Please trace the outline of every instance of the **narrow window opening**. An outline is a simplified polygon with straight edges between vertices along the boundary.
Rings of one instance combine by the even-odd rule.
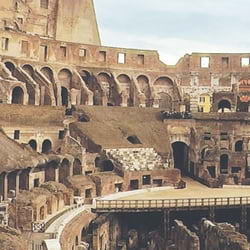
[[[121,64],[125,64],[126,58],[126,54],[124,53],[118,53],[118,63]]]
[[[106,51],[100,51],[99,54],[99,62],[106,62]]]
[[[19,140],[20,138],[20,130],[15,130],[14,133],[14,138],[15,140]]]
[[[58,139],[62,140],[63,138],[64,140],[64,130],[60,130],[59,132]]]
[[[144,55],[137,55],[137,63],[141,65],[144,65],[145,61],[144,60]]]
[[[201,68],[209,68],[210,64],[210,57],[201,57]]]
[[[250,64],[250,58],[248,57],[245,57],[241,58],[241,66],[244,67],[248,67]]]
[[[2,50],[6,50],[7,51],[9,47],[9,38],[7,38],[3,37],[2,40]]]
[[[151,176],[149,175],[143,175],[142,180],[143,185],[150,185],[151,183]]]

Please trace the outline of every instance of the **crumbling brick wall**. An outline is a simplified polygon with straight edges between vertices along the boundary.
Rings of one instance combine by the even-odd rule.
[[[227,223],[223,223],[215,224],[205,219],[201,221],[201,242],[203,245],[203,249],[206,250],[215,250],[219,249],[228,250],[249,250],[249,245],[246,236],[237,232],[236,233],[235,227]]]
[[[200,244],[198,236],[194,233],[189,230],[181,221],[175,220],[174,223],[173,231],[173,235],[172,239],[174,243],[175,247],[176,250],[199,250],[200,248]]]

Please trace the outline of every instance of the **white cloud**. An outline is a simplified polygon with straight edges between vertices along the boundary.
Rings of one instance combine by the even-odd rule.
[[[247,49],[241,48],[235,46],[225,45],[219,45],[215,42],[213,43],[201,42],[194,39],[165,38],[162,38],[154,36],[150,36],[150,34],[142,36],[131,35],[130,32],[126,33],[104,29],[102,32],[103,35],[104,45],[109,46],[140,49],[144,49],[157,50],[159,54],[162,61],[168,64],[174,64],[183,56],[188,53],[191,54],[192,52],[215,53],[232,53],[247,52]],[[119,39],[113,39],[117,37]]]
[[[249,11],[250,4],[249,0],[175,0],[171,1],[161,0],[138,0],[134,1],[130,0],[95,0],[97,11],[97,16],[100,26],[100,31],[102,39],[104,45],[110,46],[127,47],[158,50],[161,58],[165,62],[169,64],[175,64],[179,58],[183,56],[187,53],[198,52],[216,53],[223,52],[250,52],[250,40],[248,28],[250,26]]]

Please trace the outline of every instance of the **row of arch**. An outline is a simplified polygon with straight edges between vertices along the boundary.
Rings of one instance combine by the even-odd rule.
[[[157,97],[160,103],[159,106],[163,108],[171,106],[177,88],[175,85],[173,80],[168,76],[159,76],[152,84],[149,77],[143,74],[139,75],[134,78],[129,77],[127,74],[120,74],[115,78],[111,73],[101,72],[94,75],[94,74],[86,70],[78,71],[79,75],[86,85],[89,91],[93,92],[93,105],[104,105],[102,98],[107,97],[107,104],[114,106],[122,105],[122,94],[127,95],[127,106],[132,106],[137,105],[134,97],[138,94],[144,96],[145,100],[146,106],[152,106],[153,99]],[[61,85],[60,93],[62,105],[67,106],[69,105],[70,97],[70,92],[72,89],[82,91],[83,86],[81,80],[78,79],[76,73],[66,68],[60,69],[56,75],[49,66],[45,66],[40,69],[40,71],[47,79],[53,85],[54,93],[58,95],[57,80]],[[23,100],[24,92],[21,87],[16,87],[12,92],[12,103],[22,104]],[[36,76],[34,68],[30,64],[26,64],[21,67],[27,74],[38,83],[41,79]],[[12,74],[20,80],[24,80],[16,72],[16,67],[14,63],[6,60],[5,65]],[[48,88],[45,92],[45,98],[44,105],[50,105],[52,103]],[[29,104],[34,104],[35,100],[34,91],[28,90],[29,94]],[[84,93],[82,93],[81,104],[86,104],[84,98]]]
[[[44,140],[42,144],[42,148],[41,152],[43,153],[47,153],[51,152],[52,148],[52,143],[49,139],[45,139],[47,140]],[[31,139],[28,143],[33,150],[36,151],[37,151],[37,141],[35,139]]]

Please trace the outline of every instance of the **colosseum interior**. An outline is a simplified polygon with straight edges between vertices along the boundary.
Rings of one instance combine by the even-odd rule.
[[[250,54],[216,53],[195,53],[183,55],[176,65],[167,65],[160,61],[158,51],[108,47],[101,44],[93,0],[39,0],[0,0],[0,127],[0,250],[201,250],[249,250],[250,228],[250,121]]]

